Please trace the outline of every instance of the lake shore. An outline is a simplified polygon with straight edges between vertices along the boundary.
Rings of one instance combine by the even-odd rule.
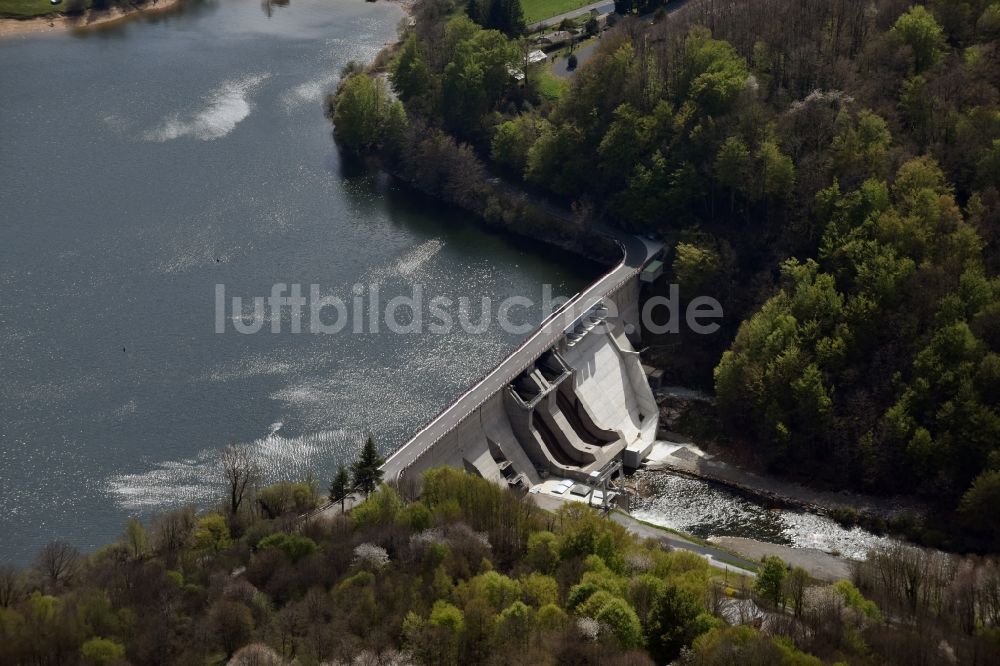
[[[29,18],[0,18],[0,37],[8,37],[17,35],[67,31],[81,31],[99,27],[104,27],[136,18],[141,16],[161,15],[181,8],[186,0],[150,0],[150,2],[140,5],[132,5],[126,8],[116,7],[104,10],[88,10],[79,15],[54,14]]]

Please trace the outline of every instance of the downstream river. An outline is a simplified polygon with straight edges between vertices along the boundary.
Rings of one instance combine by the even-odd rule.
[[[742,537],[799,548],[813,548],[840,555],[850,559],[864,559],[869,550],[888,541],[888,537],[879,536],[859,527],[845,528],[830,518],[794,508],[770,506],[756,499],[719,484],[662,471],[642,470],[633,478],[643,489],[642,497],[636,497],[631,506],[632,515],[641,520],[705,538],[718,537]]]
[[[45,35],[0,39],[0,424],[0,563],[26,564],[44,542],[61,537],[87,551],[116,538],[126,517],[191,502],[204,507],[219,495],[213,453],[228,441],[253,443],[269,478],[302,478],[313,470],[324,487],[335,466],[353,455],[367,432],[388,453],[524,338],[492,324],[484,333],[396,334],[376,333],[292,334],[289,310],[255,334],[236,333],[231,310],[223,313],[224,334],[216,333],[216,285],[223,285],[227,298],[268,296],[275,283],[315,284],[348,302],[353,284],[377,288],[383,302],[421,286],[426,298],[526,295],[538,304],[512,313],[511,320],[540,321],[543,283],[556,294],[571,294],[595,276],[597,270],[574,259],[482,231],[461,215],[405,193],[383,178],[362,177],[343,166],[331,138],[322,103],[348,60],[368,61],[393,37],[404,15],[398,5],[350,0],[296,0],[268,9],[254,0],[190,3],[181,13],[83,35]]]

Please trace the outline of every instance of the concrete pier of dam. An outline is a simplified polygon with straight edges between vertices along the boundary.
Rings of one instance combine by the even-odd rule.
[[[608,232],[622,248],[621,261],[552,314],[515,350],[469,390],[455,400],[388,458],[383,467],[385,480],[409,484],[430,468],[443,465],[456,466],[500,484],[529,489],[551,476],[584,482],[617,459],[635,469],[654,445],[659,412],[635,347],[641,334],[639,304],[641,274],[654,265],[664,246],[640,237]]]

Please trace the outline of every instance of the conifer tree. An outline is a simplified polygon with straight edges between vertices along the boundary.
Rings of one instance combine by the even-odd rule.
[[[332,502],[340,501],[343,514],[345,510],[345,501],[350,489],[350,476],[348,471],[343,465],[339,465],[336,473],[331,482],[329,489],[329,497]]]
[[[352,465],[353,479],[354,486],[363,492],[366,498],[373,492],[382,480],[383,473],[380,468],[384,461],[379,454],[372,438],[368,437],[360,456]]]

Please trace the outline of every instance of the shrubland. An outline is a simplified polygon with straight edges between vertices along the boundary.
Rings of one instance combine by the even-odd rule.
[[[280,516],[251,509],[253,497],[284,493],[282,483],[246,497],[239,514],[181,509],[163,515],[147,526],[130,520],[119,541],[85,557],[64,541],[43,548],[31,570],[0,568],[0,663],[9,664],[552,664],[645,664],[818,663],[885,664],[940,663],[950,655],[960,663],[993,664],[1000,649],[1000,576],[995,562],[957,557],[899,545],[878,550],[855,572],[855,583],[820,584],[773,557],[762,562],[756,578],[714,569],[697,553],[671,549],[656,539],[639,540],[617,523],[583,504],[570,502],[555,512],[542,511],[525,496],[450,467],[427,472],[418,498],[408,498],[386,484],[346,515],[336,503],[302,517],[291,503]]]

